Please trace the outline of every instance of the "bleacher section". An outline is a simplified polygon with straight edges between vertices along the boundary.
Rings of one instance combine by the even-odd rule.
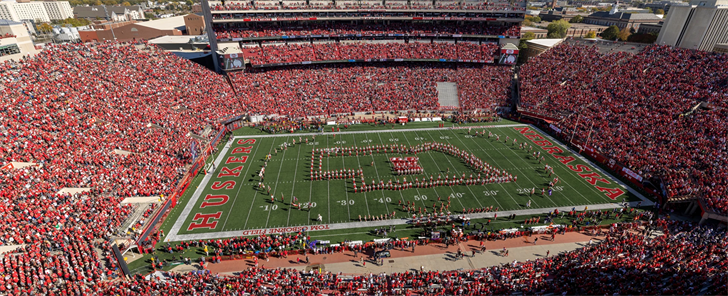
[[[376,43],[356,41],[357,42],[334,43],[330,42],[309,44],[309,43],[292,43],[285,44],[247,47],[243,49],[244,56],[253,65],[285,64],[320,61],[364,60],[381,59],[430,60],[454,60],[466,62],[487,63],[493,63],[498,49],[498,45],[491,43],[482,44],[463,42],[455,44],[451,42],[423,43],[415,42],[411,43],[395,42],[376,42]]]
[[[728,141],[728,126],[724,123],[728,115],[728,55],[652,45],[637,54],[617,52],[602,54],[596,46],[564,43],[537,57],[521,68],[521,101],[518,109],[554,119],[555,127],[565,134],[574,134],[574,139],[586,149],[603,155],[608,160],[629,170],[638,182],[650,182],[660,194],[664,194],[669,202],[701,197],[708,210],[725,215],[728,211],[728,154],[725,148]],[[681,115],[701,101],[713,107],[685,115]]]

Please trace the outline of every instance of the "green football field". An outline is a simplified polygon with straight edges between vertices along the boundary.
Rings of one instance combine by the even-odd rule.
[[[585,205],[592,205],[645,200],[588,162],[529,125],[514,124],[456,129],[442,128],[361,131],[318,134],[293,134],[232,136],[216,158],[214,170],[207,174],[200,174],[176,207],[185,207],[174,219],[169,239],[173,241],[203,238],[214,238],[296,231],[304,226],[309,230],[343,229],[361,227],[374,222],[358,223],[361,218],[395,213],[395,221],[412,216],[399,205],[414,203],[415,213],[426,210],[431,214],[434,204],[439,213],[441,202],[450,206],[445,210],[457,215],[470,208],[494,207],[502,211],[544,209],[544,213],[558,207],[576,207],[582,211]],[[412,154],[382,149],[358,155],[330,153],[315,153],[313,170],[332,171],[344,169],[362,172],[355,177],[358,191],[354,190],[352,179],[312,180],[311,166],[314,149],[392,146],[415,147],[426,143],[441,143],[480,160],[495,169],[517,177],[516,181],[464,185],[442,186],[396,190],[380,189],[360,192],[362,175],[367,184],[383,182],[426,180],[456,176],[477,179],[478,172],[461,157],[439,151],[431,150]],[[413,163],[422,168],[423,173],[403,176],[394,175],[392,157],[417,157]],[[540,193],[556,177],[560,178],[550,195]],[[545,169],[546,163],[554,168],[552,176]],[[540,152],[543,162],[532,156],[533,152]],[[533,148],[518,148],[522,142]],[[264,180],[259,174],[265,164]],[[537,194],[530,195],[534,187]],[[475,131],[483,133],[475,137]],[[270,160],[264,160],[270,154]]]

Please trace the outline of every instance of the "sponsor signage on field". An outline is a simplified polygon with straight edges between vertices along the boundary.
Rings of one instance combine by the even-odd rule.
[[[310,231],[329,230],[331,225],[325,224],[320,225],[300,226],[290,227],[270,228],[246,230],[242,232],[242,236],[244,236],[274,234],[292,233]]]

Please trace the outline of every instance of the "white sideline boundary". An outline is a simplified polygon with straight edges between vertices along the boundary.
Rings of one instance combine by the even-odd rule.
[[[351,222],[327,224],[322,223],[305,225],[258,229],[254,228],[242,230],[226,231],[191,234],[178,234],[214,174],[207,174],[203,179],[189,200],[163,241],[168,242],[208,239],[214,239],[277,233],[284,228],[296,232],[300,229],[305,229],[309,231],[336,230],[369,227],[377,227],[408,224],[409,219],[396,219],[362,222]],[[506,125],[496,125],[472,126],[473,129],[519,127],[527,126],[535,130],[561,148],[572,153],[578,158],[608,177],[614,182],[639,198],[644,206],[654,205],[654,203],[632,188],[610,174],[594,163],[563,144],[535,126],[527,124],[510,124]],[[466,216],[472,219],[491,218],[497,213],[502,217],[513,214],[522,215],[546,214],[556,209],[562,212],[569,212],[573,207],[583,211],[583,205],[552,208],[554,207],[544,208],[469,214],[452,216]],[[234,136],[225,145],[214,162],[216,168],[220,165],[234,142],[239,139],[288,137],[293,134],[275,134],[269,135]],[[340,135],[403,132],[448,130],[469,128],[465,127],[455,127],[412,129],[397,129],[374,131],[352,131],[335,133]],[[616,201],[612,203],[596,204],[588,205],[589,209],[595,210],[612,209],[622,207],[622,203]],[[323,133],[303,133],[294,135],[306,136],[327,134]],[[629,202],[630,206],[634,207],[640,202]]]

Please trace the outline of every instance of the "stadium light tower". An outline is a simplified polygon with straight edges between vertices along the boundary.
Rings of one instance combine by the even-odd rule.
[[[208,39],[213,60],[215,72],[220,72],[220,65],[218,59],[217,50],[218,48],[214,30],[213,31],[211,19],[212,21],[211,12],[208,0],[201,0],[201,4],[204,17],[205,27],[206,32],[208,36]]]

